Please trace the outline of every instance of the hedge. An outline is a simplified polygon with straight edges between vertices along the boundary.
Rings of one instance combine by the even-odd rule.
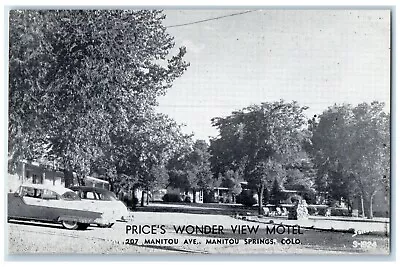
[[[165,202],[182,202],[182,199],[180,195],[175,193],[168,193],[166,194],[162,197],[162,200]]]

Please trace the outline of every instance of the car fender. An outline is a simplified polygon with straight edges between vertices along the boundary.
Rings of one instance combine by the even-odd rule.
[[[96,218],[83,217],[77,216],[63,215],[58,218],[58,222],[67,221],[75,221],[79,223],[83,223],[88,224],[95,223]]]

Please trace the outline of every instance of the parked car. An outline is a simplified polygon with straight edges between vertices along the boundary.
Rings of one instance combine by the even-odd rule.
[[[85,186],[73,186],[69,188],[77,193],[80,198],[84,201],[89,202],[93,204],[97,204],[107,211],[107,213],[112,214],[111,216],[117,220],[115,221],[126,221],[133,217],[129,215],[129,211],[127,207],[123,202],[118,199],[114,193],[108,190],[102,188]]]
[[[8,193],[8,219],[16,219],[40,221],[61,223],[64,228],[72,230],[78,229],[83,230],[87,228],[90,224],[107,225],[112,225],[113,221],[108,214],[94,205],[86,205],[74,191],[62,187],[48,186],[40,184],[32,184],[28,185],[21,185],[15,193]]]

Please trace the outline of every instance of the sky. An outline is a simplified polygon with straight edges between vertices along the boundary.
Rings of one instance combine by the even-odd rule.
[[[176,48],[184,45],[188,51],[184,59],[190,63],[187,71],[176,80],[165,96],[160,97],[158,111],[167,114],[181,124],[185,124],[182,131],[194,134],[194,138],[207,140],[218,135],[218,131],[211,126],[211,118],[227,116],[233,111],[255,104],[283,99],[287,101],[297,101],[300,105],[309,107],[305,114],[310,117],[320,114],[328,107],[336,103],[349,103],[354,105],[375,100],[386,103],[386,110],[389,111],[390,97],[390,11],[381,10],[252,10],[252,12],[184,26],[172,26],[243,12],[247,10],[215,9],[213,10],[164,10],[166,17],[164,23],[169,34],[175,38]]]

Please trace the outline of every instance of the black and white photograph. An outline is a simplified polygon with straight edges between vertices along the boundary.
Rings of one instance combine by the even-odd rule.
[[[346,8],[250,8],[99,8],[8,8],[6,16],[7,29],[4,43],[8,45],[7,84],[8,88],[8,155],[5,193],[6,221],[5,251],[9,256],[42,255],[321,255],[391,256],[391,221],[391,155],[392,9],[388,8],[360,7]]]

